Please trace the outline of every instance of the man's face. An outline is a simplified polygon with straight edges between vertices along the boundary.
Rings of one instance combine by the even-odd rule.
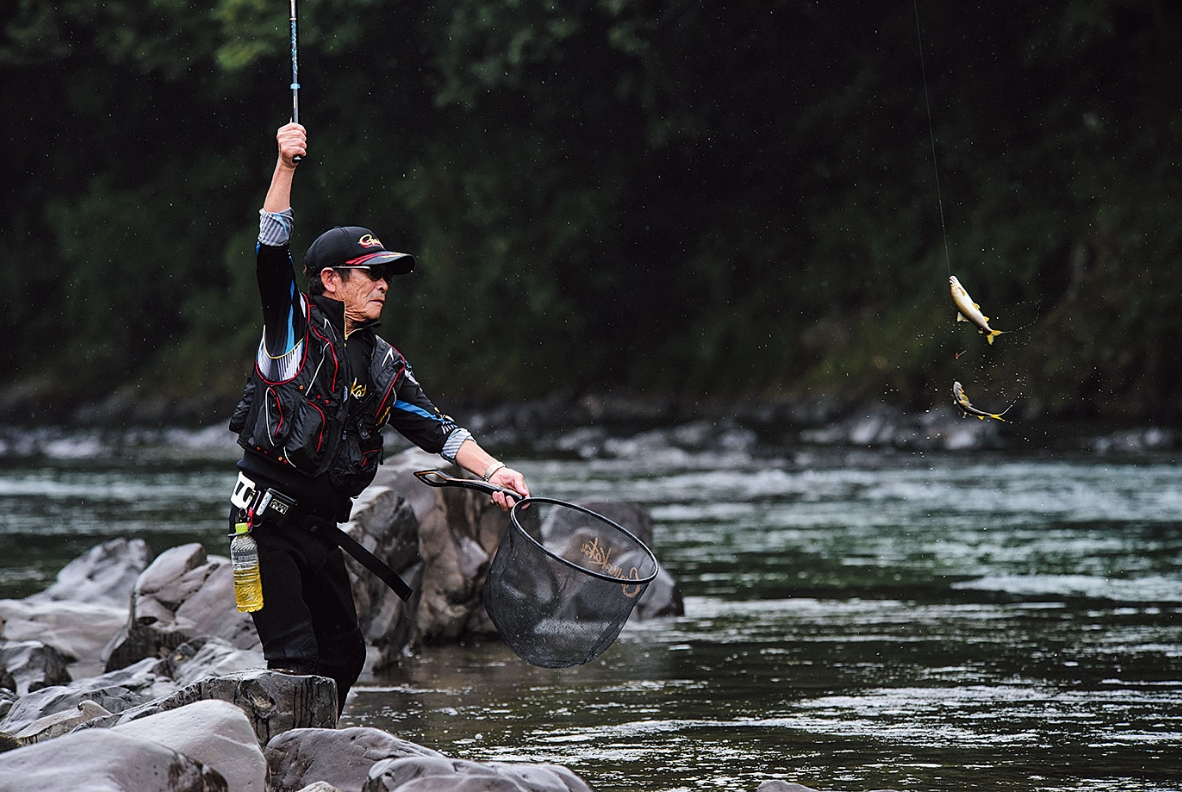
[[[389,286],[383,269],[378,268],[355,268],[357,269],[325,270],[321,273],[326,295],[344,302],[347,329],[379,318],[384,305]]]

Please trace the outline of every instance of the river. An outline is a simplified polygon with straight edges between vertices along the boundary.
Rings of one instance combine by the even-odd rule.
[[[552,449],[513,458],[536,494],[566,500],[624,500],[647,507],[655,519],[654,550],[685,596],[684,617],[627,625],[614,647],[587,666],[557,670],[528,667],[500,643],[426,648],[387,673],[366,675],[350,700],[341,725],[371,725],[453,756],[476,760],[550,762],[567,766],[601,791],[753,790],[764,780],[781,779],[829,790],[1178,790],[1182,783],[1182,474],[1171,451],[1133,453],[874,450],[749,441],[680,448],[669,431],[616,440],[592,455]],[[52,432],[7,436],[0,448],[0,596],[21,597],[45,587],[62,565],[107,537],[142,536],[155,551],[194,539],[223,554],[223,503],[233,479],[233,449],[220,431],[122,434]]]

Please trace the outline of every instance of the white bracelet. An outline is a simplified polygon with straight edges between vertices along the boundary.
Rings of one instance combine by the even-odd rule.
[[[493,461],[486,470],[483,476],[483,481],[488,482],[495,473],[506,466],[504,463],[497,461]]]

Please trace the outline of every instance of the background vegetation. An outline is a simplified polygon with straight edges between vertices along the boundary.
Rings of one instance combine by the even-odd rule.
[[[621,392],[681,399],[884,399],[912,409],[944,402],[954,378],[980,403],[1023,397],[1025,409],[1054,415],[1169,420],[1182,414],[1177,344],[1182,337],[1179,133],[1182,129],[1182,6],[1162,0],[1055,0],[1033,4],[768,0],[758,3],[711,3],[700,0],[300,0],[301,121],[309,128],[311,155],[296,177],[297,258],[321,229],[346,222],[372,226],[389,245],[416,253],[421,267],[397,283],[382,326],[442,403]],[[277,0],[57,0],[4,0],[0,43],[1,237],[6,289],[0,404],[9,420],[67,420],[91,401],[164,399],[183,414],[222,417],[236,398],[260,332],[252,257],[259,208],[274,161],[274,131],[289,115],[288,4]],[[1005,334],[990,347],[954,317],[946,288],[955,273]]]

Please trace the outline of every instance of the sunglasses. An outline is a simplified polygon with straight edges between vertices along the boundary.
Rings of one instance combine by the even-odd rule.
[[[360,271],[366,274],[370,281],[375,282],[385,279],[388,283],[390,279],[384,267],[354,266],[348,267],[338,267],[334,269],[343,270]]]

